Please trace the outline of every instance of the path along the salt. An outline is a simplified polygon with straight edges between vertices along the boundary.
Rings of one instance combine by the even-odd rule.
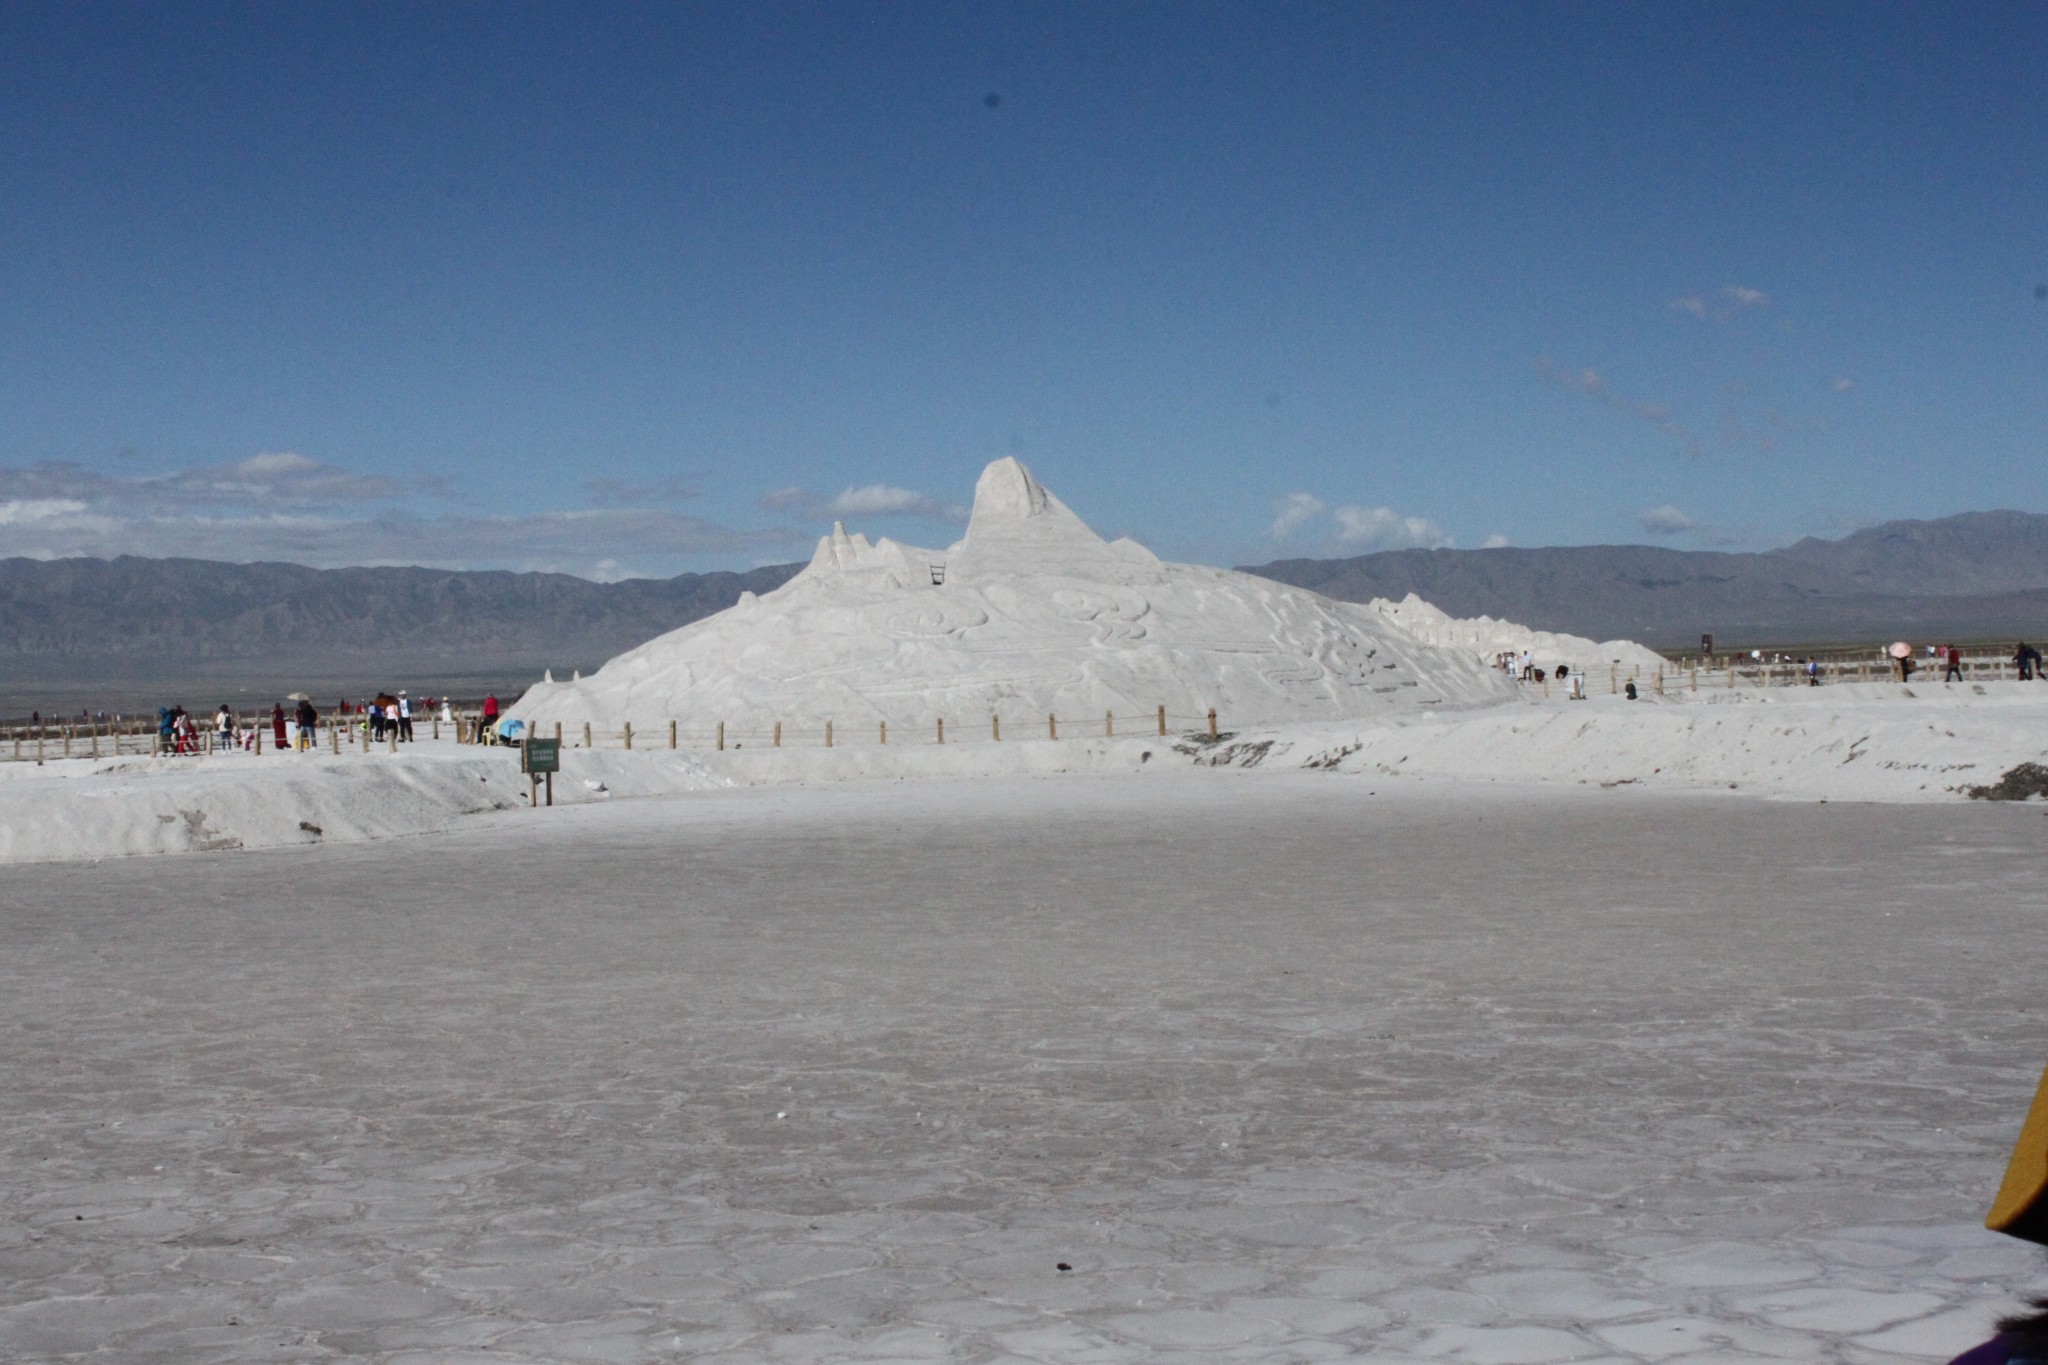
[[[2048,917],[2038,897],[2044,817],[2038,805],[1790,803],[1629,787],[1455,787],[1304,772],[1210,781],[1080,777],[756,788],[615,806],[477,815],[456,832],[375,844],[10,868],[0,914],[0,1358],[117,1361],[1123,1361],[1373,1359],[1488,1361],[1944,1360],[2047,1277],[2038,1256],[1977,1226],[2042,1060]]]

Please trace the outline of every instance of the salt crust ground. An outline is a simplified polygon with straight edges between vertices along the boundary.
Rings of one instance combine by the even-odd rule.
[[[1392,1362],[1944,1360],[2046,1276],[2038,1256],[1977,1226],[2043,1056],[2042,811],[2029,805],[1774,803],[1709,792],[1458,784],[1266,771],[1206,782],[1074,777],[745,788],[674,800],[481,815],[421,840],[10,869],[0,918],[0,1359],[142,1362],[373,1361],[1304,1361],[1357,1353]]]
[[[1188,736],[952,743],[848,744],[707,752],[569,750],[555,796],[563,804],[692,793],[731,786],[881,779],[1069,773],[1207,774],[1219,768],[1270,773],[1310,768],[1370,779],[1397,774],[1432,781],[1710,788],[1797,799],[1953,802],[1961,787],[1990,783],[2016,763],[2048,761],[2048,685],[1998,683],[1680,690],[1631,702],[1609,695],[1572,703],[1525,688],[1521,701],[1484,711],[1444,711],[1373,721],[1232,730],[1218,745]],[[193,759],[0,763],[0,863],[347,842],[450,828],[468,816],[524,803],[515,752],[422,742],[403,751]]]

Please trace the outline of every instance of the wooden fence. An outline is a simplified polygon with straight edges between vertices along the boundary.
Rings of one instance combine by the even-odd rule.
[[[586,722],[535,721],[535,734],[561,741],[568,747],[660,748],[721,751],[754,748],[940,745],[952,743],[1154,736],[1164,738],[1178,732],[1220,738],[1217,714],[1212,708],[1199,717],[1172,713],[1163,705],[1147,713],[1118,715],[1112,711],[1084,719],[1054,714],[1030,718],[991,716],[982,721],[964,722],[936,717],[921,725],[879,720],[854,724],[831,719],[734,724],[722,721],[689,725],[672,719],[637,728],[630,720],[615,729]],[[460,717],[458,738],[465,742],[494,742],[477,714]]]
[[[1902,681],[1899,662],[1886,656],[1817,656],[1818,670],[1810,675],[1806,663],[1798,661],[1759,661],[1735,655],[1680,659],[1671,666],[1672,681],[1682,679],[1688,690],[1717,686],[1721,688],[1822,685]],[[2020,675],[2017,663],[2009,656],[1979,654],[1963,656],[1958,667],[1960,682],[2018,681]],[[1910,681],[1939,684],[1947,678],[1946,658],[1915,657]]]
[[[180,749],[161,732],[156,721],[138,717],[104,721],[50,722],[0,727],[0,759],[40,763],[60,759],[135,756],[174,758],[195,758],[231,752],[263,753],[276,751],[272,718],[266,712],[237,718],[236,739],[224,745],[218,732],[209,724],[192,732],[190,748]],[[338,754],[346,750],[367,752],[372,745],[366,719],[357,713],[346,717],[324,716],[313,732],[312,748]],[[413,718],[416,737],[441,739],[443,726],[437,715]],[[397,753],[396,730],[393,726],[384,747]]]

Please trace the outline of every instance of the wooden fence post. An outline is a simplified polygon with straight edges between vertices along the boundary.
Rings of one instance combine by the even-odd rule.
[[[824,733],[824,739],[825,747],[832,748],[834,739],[833,722],[829,719],[825,722]]]
[[[1655,672],[1653,684],[1655,693],[1660,696],[1664,695],[1664,671],[1660,666]]]
[[[329,724],[330,738],[333,754],[338,756],[341,752],[340,741],[339,723],[337,719],[330,717]]]
[[[884,719],[878,722],[879,743],[886,748],[887,742],[887,721]]]
[[[678,726],[677,721],[671,719],[668,725],[668,748],[674,750],[678,748]]]
[[[1157,709],[1157,720],[1159,737],[1164,738],[1167,733],[1167,723],[1166,708],[1164,704],[1160,704]]]
[[[945,723],[942,717],[937,719],[936,724],[937,743],[941,745],[945,744]]]
[[[1210,708],[1207,713],[1207,717],[1210,737],[1213,740],[1218,738],[1217,714],[1214,708]]]
[[[999,742],[1001,737],[1000,732],[1000,717],[992,714],[991,718],[992,732],[992,739]]]
[[[629,719],[623,722],[623,748],[629,752],[632,748],[633,730]]]
[[[1105,711],[1105,738],[1111,738],[1114,736],[1113,722],[1113,711]]]
[[[725,722],[719,721],[716,727],[716,749],[722,752],[725,748]]]
[[[1049,713],[1048,720],[1049,738],[1053,740],[1058,740],[1056,715]]]
[[[773,747],[777,748],[781,747],[782,732],[782,725],[780,721],[775,721],[773,727]]]
[[[583,747],[589,749],[593,747],[592,727],[591,722],[587,721],[583,723]]]
[[[62,756],[67,759],[71,758],[73,727],[66,725],[61,727],[62,737]]]
[[[1727,688],[1732,690],[1736,686],[1735,671],[1735,663],[1732,655],[1728,662],[1728,667]]]
[[[1611,663],[1610,668],[1610,690],[1611,694],[1618,694],[1618,663]]]
[[[1691,670],[1690,677],[1690,690],[1695,693],[1698,691],[1698,669],[1696,667]]]

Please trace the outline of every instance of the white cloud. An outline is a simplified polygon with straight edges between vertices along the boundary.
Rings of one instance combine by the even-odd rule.
[[[1322,524],[1322,533],[1314,538],[1320,551],[1353,554],[1392,549],[1449,547],[1454,542],[1441,526],[1428,518],[1401,515],[1391,508],[1344,504],[1333,507],[1308,492],[1294,492],[1274,503],[1275,518],[1267,532],[1274,540],[1286,540],[1308,526]]]
[[[390,501],[404,492],[396,480],[344,470],[292,452],[262,453],[237,462],[143,475],[109,475],[72,462],[52,461],[21,468],[0,468],[0,500],[70,499],[98,508],[119,508],[138,514],[192,510],[260,509],[266,511],[352,505]]]
[[[495,568],[554,571],[607,579],[629,576],[628,562],[656,573],[676,573],[685,563],[705,558],[798,557],[810,537],[786,527],[743,531],[664,509],[587,509],[520,516],[420,516],[395,512],[364,518],[316,514],[119,516],[85,511],[24,521],[0,517],[0,555],[39,558],[140,556],[200,558],[244,562],[275,560],[325,567],[402,564],[454,569]]]
[[[84,502],[73,499],[46,498],[42,499],[18,499],[0,503],[0,525],[11,525],[71,518],[87,511],[87,506]]]
[[[968,509],[955,503],[949,503],[915,491],[878,483],[857,488],[850,487],[842,491],[832,502],[830,510],[836,516],[883,515],[910,515],[963,524],[968,518]]]
[[[1454,543],[1441,526],[1426,518],[1403,516],[1386,507],[1367,507],[1346,504],[1335,508],[1331,514],[1338,525],[1335,540],[1339,545],[1355,552],[1407,548],[1444,548]]]
[[[244,460],[164,473],[113,475],[63,461],[0,470],[0,555],[50,558],[130,555],[247,561],[278,560],[321,566],[412,564],[455,569],[490,568],[543,569],[607,578],[630,576],[636,568],[671,574],[703,560],[797,558],[809,537],[784,524],[749,531],[655,507],[621,506],[509,516],[420,516],[392,505],[404,490],[393,480],[334,467],[294,452],[265,452]],[[596,484],[593,495],[631,502],[641,490]],[[647,492],[649,497],[678,496],[683,486],[672,483]]]
[[[1483,548],[1492,549],[1509,547],[1510,542],[1507,536],[1501,533],[1493,533],[1483,543]]]
[[[1854,390],[1855,384],[1852,379],[1845,377],[1837,377],[1831,384],[1831,391],[1837,394],[1846,394]]]
[[[1636,516],[1637,525],[1646,533],[1663,536],[1677,535],[1694,529],[1696,523],[1677,508],[1669,504],[1642,510]]]
[[[1727,285],[1710,295],[1705,292],[1698,292],[1671,299],[1668,306],[1672,310],[1686,313],[1700,320],[1725,323],[1739,313],[1767,307],[1771,300],[1764,291],[1743,285]]]
[[[967,522],[969,509],[961,505],[937,499],[916,491],[879,483],[846,489],[830,500],[800,485],[770,491],[757,500],[756,506],[765,511],[787,512],[808,520],[869,516],[912,516],[958,524]]]
[[[1269,529],[1269,535],[1276,540],[1284,540],[1305,523],[1322,515],[1327,509],[1326,504],[1312,495],[1304,492],[1294,492],[1274,504],[1275,517]]]

